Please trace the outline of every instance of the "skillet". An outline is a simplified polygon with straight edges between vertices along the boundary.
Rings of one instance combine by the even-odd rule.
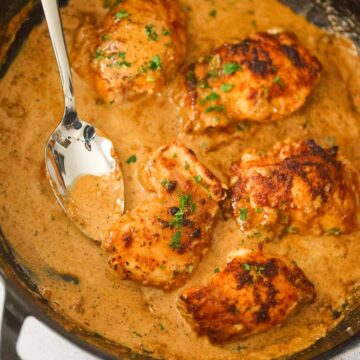
[[[0,223],[0,272],[6,288],[6,298],[2,325],[0,354],[2,359],[20,359],[16,353],[16,341],[23,322],[27,316],[33,316],[64,336],[69,340],[103,359],[134,358],[135,354],[121,344],[113,343],[97,334],[88,331],[79,327],[52,310],[46,299],[41,296],[36,285],[31,279],[31,275],[27,269],[16,261],[16,256],[1,230]],[[1,0],[0,5],[0,76],[4,75],[17,54],[32,28],[42,21],[42,13],[39,4],[33,0]],[[356,0],[327,0],[323,1],[317,0],[310,1],[300,0],[282,0],[281,2],[290,7],[296,12],[301,14],[318,26],[350,37],[359,48],[360,46],[360,3]],[[345,319],[325,337],[321,339],[308,349],[292,356],[291,360],[322,359],[330,358],[350,344],[360,343],[360,306],[347,314]],[[12,36],[8,37],[7,30],[10,22],[17,14],[19,21]],[[141,355],[136,355],[136,359],[144,359],[149,357]],[[66,1],[61,1],[62,5],[66,5]]]

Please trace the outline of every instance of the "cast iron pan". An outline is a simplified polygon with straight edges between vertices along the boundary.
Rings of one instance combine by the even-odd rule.
[[[31,279],[29,271],[16,261],[16,256],[2,232],[0,223],[0,273],[6,288],[5,304],[2,323],[0,347],[0,360],[19,360],[16,350],[16,342],[24,320],[29,316],[33,316],[41,321],[80,347],[102,359],[151,359],[150,354],[134,354],[126,347],[108,340],[97,334],[84,329],[80,325],[70,322],[52,309],[50,305],[40,294],[35,283]],[[360,49],[360,1],[356,0],[279,0],[318,26],[350,37]],[[13,16],[17,14],[28,6],[27,19],[18,30],[11,45],[6,48],[6,56],[0,59],[0,79],[4,75],[29,34],[32,28],[42,21],[42,10],[37,0],[0,0],[0,54],[3,46],[9,39],[6,29]],[[290,360],[303,360],[314,359],[318,360],[329,359],[350,346],[360,345],[360,306],[348,313],[343,321],[325,337],[321,339],[308,349],[292,356]],[[59,1],[65,6],[67,1]]]

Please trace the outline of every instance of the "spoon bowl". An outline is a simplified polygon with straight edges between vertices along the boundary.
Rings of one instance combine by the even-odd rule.
[[[42,0],[42,3],[62,82],[65,101],[65,112],[62,120],[50,137],[45,148],[45,161],[48,178],[56,196],[60,204],[71,219],[86,235],[97,241],[101,241],[107,229],[124,211],[124,191],[122,171],[112,142],[100,131],[91,124],[79,119],[75,109],[75,102],[73,91],[71,73],[57,0]]]

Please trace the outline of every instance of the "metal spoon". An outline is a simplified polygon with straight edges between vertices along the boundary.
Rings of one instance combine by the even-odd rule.
[[[72,79],[59,9],[57,0],[41,0],[44,11],[61,78],[65,104],[65,111],[61,122],[50,137],[45,149],[45,159],[48,178],[59,202],[67,214],[86,235],[96,240],[101,240],[106,227],[118,216],[123,213],[124,205],[124,193],[122,172],[112,142],[108,139],[91,124],[79,119],[75,109],[75,99],[73,93]],[[81,184],[85,184],[83,192],[81,188]]]

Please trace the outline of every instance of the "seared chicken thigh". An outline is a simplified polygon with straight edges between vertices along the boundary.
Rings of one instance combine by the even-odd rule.
[[[177,2],[170,0],[156,0],[146,1],[124,0],[117,6],[111,9],[105,17],[101,31],[98,35],[91,65],[94,75],[97,90],[104,100],[120,102],[125,98],[129,98],[142,93],[151,93],[159,91],[166,81],[174,72],[183,60],[186,49],[186,37],[183,13]]]
[[[319,62],[297,39],[293,34],[283,32],[278,34],[262,33],[257,33],[237,43],[226,43],[217,48],[209,55],[195,63],[188,66],[178,88],[175,91],[174,100],[178,103],[186,131],[202,131],[210,127],[225,127],[231,123],[249,120],[260,122],[266,122],[276,120],[292,113],[301,107],[319,79],[321,67]]]
[[[223,270],[213,276],[208,285],[186,289],[182,294],[178,303],[179,310],[198,334],[208,336],[212,341],[219,342],[247,336],[268,330],[283,323],[288,315],[302,302],[312,302],[316,296],[313,284],[309,281],[300,268],[294,263],[287,260],[263,255],[261,251],[255,253],[245,249],[232,253],[229,261]]]
[[[234,216],[243,229],[260,228],[271,231],[278,235],[286,231],[290,233],[311,233],[319,235],[323,233],[338,235],[342,233],[348,233],[355,229],[358,223],[359,197],[359,187],[357,174],[350,164],[339,156],[337,147],[323,149],[312,140],[304,141],[294,141],[288,140],[274,146],[272,151],[262,156],[257,155],[255,150],[249,150],[242,155],[241,160],[233,163],[231,167],[232,177],[231,181],[232,191],[232,196],[231,200]]]
[[[209,246],[211,241],[210,231],[219,209],[219,201],[223,199],[223,192],[222,185],[218,179],[199,162],[193,152],[176,142],[170,145],[162,147],[155,153],[143,169],[146,186],[156,192],[156,196],[125,214],[110,230],[103,244],[111,253],[109,262],[112,267],[121,274],[122,278],[137,281],[145,285],[161,287],[167,290],[180,286],[192,272]]]

